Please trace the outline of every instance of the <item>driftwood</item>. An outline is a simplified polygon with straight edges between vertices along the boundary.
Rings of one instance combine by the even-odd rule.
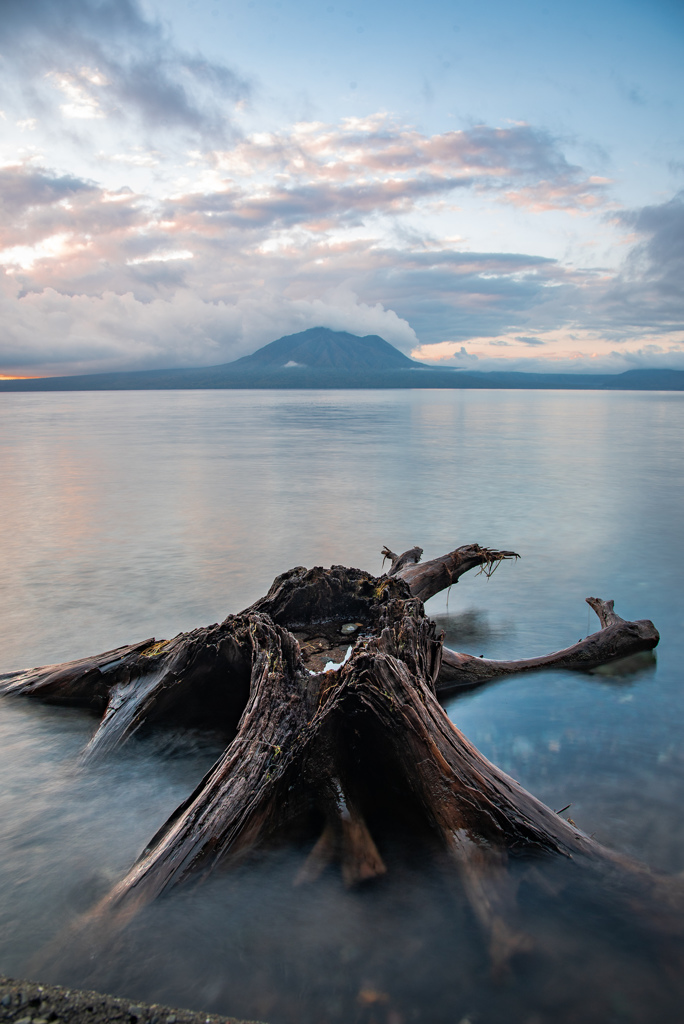
[[[436,594],[456,583],[463,574],[478,566],[483,574],[490,576],[502,561],[521,557],[517,553],[483,548],[476,544],[462,546],[447,554],[424,563],[419,562],[423,552],[420,547],[415,547],[398,556],[385,546],[382,551],[383,559],[391,559],[390,575],[397,575],[408,583],[413,596],[424,602]]]
[[[585,600],[595,611],[601,624],[601,629],[570,647],[547,655],[514,661],[500,661],[481,658],[444,648],[438,683],[438,692],[443,695],[477,687],[499,678],[518,673],[552,668],[589,671],[613,661],[630,657],[641,652],[653,649],[659,643],[659,634],[650,620],[626,621],[613,611],[613,602],[590,597]]]
[[[601,846],[540,802],[483,757],[456,728],[439,704],[438,695],[516,672],[549,667],[583,670],[656,646],[660,637],[650,621],[626,622],[613,612],[612,603],[589,597],[603,628],[564,652],[517,662],[494,662],[445,650],[421,603],[475,567],[488,574],[516,553],[468,545],[422,564],[418,548],[399,556],[384,548],[392,563],[389,574],[378,578],[354,568],[295,568],[277,578],[267,595],[239,615],[163,642],[147,641],[84,660],[0,676],[0,692],[87,707],[103,715],[86,755],[109,752],[143,725],[170,722],[199,725],[225,734],[226,750],[199,785],[153,837],[131,870],[89,915],[89,924],[108,929],[122,927],[138,909],[179,884],[240,862],[257,850],[289,842],[303,850],[295,884],[310,884],[334,863],[350,887],[386,875],[383,839],[387,820],[408,820],[414,833],[430,836],[468,902],[497,973],[515,956],[531,949],[532,941],[518,922],[512,864],[534,864],[559,858],[595,873],[616,873],[625,881],[619,900],[669,935],[683,904],[680,888]]]

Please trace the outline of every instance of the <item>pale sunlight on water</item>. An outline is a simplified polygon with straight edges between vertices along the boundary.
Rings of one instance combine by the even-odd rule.
[[[684,871],[684,782],[682,674],[684,622],[681,582],[684,547],[684,395],[660,393],[490,392],[280,392],[201,391],[3,395],[0,404],[1,539],[0,671],[65,660],[153,636],[160,638],[226,617],[265,593],[274,576],[295,565],[353,565],[380,573],[383,543],[398,551],[420,543],[427,559],[467,542],[518,550],[521,562],[502,565],[490,580],[472,575],[427,605],[453,647],[494,658],[530,656],[565,646],[597,628],[585,596],[612,597],[624,618],[652,618],[662,635],[655,661],[627,674],[544,673],[511,679],[447,702],[449,714],[483,753],[555,809],[571,803],[574,821],[608,845],[666,871]],[[546,1021],[554,998],[538,1003],[524,985],[506,1009],[490,993],[478,959],[463,938],[463,907],[443,895],[444,879],[423,877],[418,854],[396,855],[397,886],[348,895],[331,876],[313,894],[291,889],[290,853],[160,902],[145,915],[127,942],[93,964],[66,959],[49,979],[112,989],[122,994],[277,1021],[414,1021]],[[88,715],[5,698],[0,704],[0,896],[0,971],[28,975],[40,948],[112,886],[220,752],[212,738],[169,732],[134,741],[107,761],[81,771],[77,757],[96,724]],[[616,994],[613,1020],[643,1020],[628,1013]],[[359,991],[385,995],[364,1004]]]

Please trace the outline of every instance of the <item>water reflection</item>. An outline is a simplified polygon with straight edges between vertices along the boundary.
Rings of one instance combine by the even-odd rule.
[[[467,578],[429,606],[450,645],[487,658],[526,657],[564,647],[597,628],[583,601],[590,593],[613,599],[624,618],[652,617],[663,636],[656,658],[584,676],[550,672],[503,681],[448,702],[449,714],[484,753],[554,808],[564,808],[587,833],[660,869],[684,871],[681,667],[684,649],[680,584],[684,534],[684,402],[681,395],[549,393],[198,393],[4,395],[0,407],[0,464],[4,511],[0,521],[0,668],[6,670],[86,655],[153,635],[162,638],[235,612],[263,594],[276,574],[293,565],[345,563],[381,572],[381,545],[400,550],[418,542],[428,558],[470,540],[520,550],[520,564],[501,567],[491,580]],[[125,994],[281,1021],[434,1022],[677,1020],[654,953],[645,940],[633,950],[590,887],[543,873],[552,902],[540,900],[538,884],[519,879],[525,925],[556,958],[542,970],[521,961],[512,980],[496,988],[468,909],[439,871],[427,877],[421,859],[385,851],[394,868],[387,881],[355,895],[344,893],[334,872],[306,892],[290,887],[296,851],[277,853],[241,873],[177,895],[146,912],[120,948],[87,963],[73,958],[55,978],[115,988]],[[123,874],[159,825],[200,779],[219,751],[211,739],[162,733],[141,739],[108,763],[79,772],[77,759],[95,724],[80,713],[5,701],[0,707],[0,822],[0,968],[21,976],[38,951]],[[643,558],[644,537],[660,537]]]
[[[504,647],[507,642],[510,650],[513,646],[512,641],[515,634],[515,626],[513,622],[493,621],[485,610],[477,608],[469,608],[456,613],[433,614],[432,618],[436,624],[438,634],[443,631],[445,646],[474,655],[476,648],[483,654],[483,647],[490,651]]]

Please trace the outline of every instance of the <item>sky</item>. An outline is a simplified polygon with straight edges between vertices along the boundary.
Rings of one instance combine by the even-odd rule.
[[[537,0],[464,2],[259,0],[0,0],[0,377],[225,364],[283,335],[320,325],[361,335],[378,334],[414,358],[436,366],[557,372],[618,372],[642,366],[684,367],[684,6],[679,0]]]

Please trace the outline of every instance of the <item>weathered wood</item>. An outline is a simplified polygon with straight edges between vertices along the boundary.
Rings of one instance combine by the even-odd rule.
[[[637,907],[655,929],[672,929],[672,914],[684,908],[682,885],[660,882],[640,866],[605,849],[542,804],[484,758],[455,727],[437,700],[437,691],[476,685],[501,675],[545,667],[588,668],[657,645],[659,635],[650,621],[624,622],[609,603],[590,598],[603,629],[572,648],[522,662],[494,662],[446,651],[421,603],[476,566],[488,574],[516,553],[466,545],[423,564],[418,549],[391,558],[396,572],[378,578],[357,569],[296,567],[276,579],[268,594],[244,612],[216,625],[157,643],[149,641],[70,664],[6,675],[0,681],[4,692],[78,704],[105,713],[89,750],[109,751],[147,722],[184,721],[223,731],[230,743],[204,779],[155,835],[129,872],[81,923],[91,937],[122,927],[138,909],[177,885],[230,866],[271,845],[294,843],[303,853],[293,882],[310,883],[337,864],[347,886],[365,883],[386,874],[383,819],[410,817],[412,835],[423,835],[446,860],[487,945],[494,970],[500,973],[513,955],[531,949],[531,939],[520,926],[511,865],[559,858],[600,874],[617,871],[626,882],[615,899],[621,907]],[[321,671],[327,652],[338,669]],[[352,648],[348,661],[340,656],[347,644]],[[531,869],[527,885],[538,885]]]
[[[95,656],[66,663],[0,675],[0,694],[33,697],[48,703],[84,707],[102,716],[100,724],[83,754],[86,759],[108,752],[123,742],[145,724],[170,723],[205,727],[232,739],[247,699],[251,666],[251,646],[248,621],[231,616],[223,624],[197,629],[168,641],[156,642],[153,638]]]
[[[520,557],[516,552],[483,548],[476,544],[462,546],[444,555],[424,563],[402,564],[403,555],[398,559],[396,574],[408,584],[414,596],[425,602],[433,596],[456,583],[463,574],[478,566],[485,575],[490,576],[503,561]]]
[[[181,634],[171,640],[154,643],[140,652],[135,660],[119,671],[117,681],[109,692],[107,705],[100,724],[84,753],[85,759],[105,754],[118,746],[146,724],[181,724],[187,727],[198,726],[215,731],[230,740],[234,735],[248,696],[253,653],[249,617],[230,617],[223,623]]]
[[[482,758],[450,721],[433,694],[442,649],[432,624],[398,581],[387,580],[369,617],[375,620],[374,635],[358,640],[352,658],[337,672],[305,674],[297,646],[287,632],[264,621],[253,625],[255,652],[250,699],[236,738],[192,796],[161,829],[132,870],[99,907],[96,916],[124,922],[141,905],[186,878],[241,859],[249,851],[313,824],[322,814],[324,826],[297,880],[309,880],[332,859],[338,859],[348,884],[382,874],[385,866],[365,823],[363,804],[378,799],[358,762],[346,749],[351,722],[357,734],[355,746],[379,743],[397,781],[422,809],[425,830],[435,832],[451,855],[480,922],[499,942],[506,929],[496,922],[498,901],[482,879],[501,873],[502,856],[510,849],[571,854],[599,848]],[[299,577],[296,585],[316,587],[316,569],[308,581]]]
[[[597,613],[602,629],[568,648],[543,656],[513,661],[500,661],[481,658],[444,648],[437,688],[440,696],[481,686],[495,679],[519,673],[552,668],[579,671],[588,671],[609,663],[656,647],[660,639],[658,631],[650,620],[626,621],[613,611],[613,602],[590,597],[585,600]]]
[[[358,885],[386,874],[382,832],[375,809],[383,805],[399,818],[410,806],[412,832],[431,836],[453,867],[454,881],[470,905],[496,975],[505,970],[512,957],[533,950],[533,940],[521,925],[512,866],[561,858],[601,880],[617,873],[623,880],[611,899],[649,928],[672,930],[674,917],[684,909],[684,890],[679,882],[665,884],[641,866],[606,849],[526,792],[519,784],[487,761],[451,722],[436,698],[433,686],[441,668],[442,648],[432,623],[398,577],[377,581],[366,609],[366,630],[355,642],[351,658],[337,671],[310,673],[302,662],[299,646],[290,632],[263,613],[249,612],[253,657],[249,699],[234,741],[190,797],[157,833],[129,873],[83,921],[89,943],[124,926],[142,906],[180,883],[235,864],[267,846],[293,841],[304,849],[303,862],[293,877],[294,884],[311,883],[337,862],[346,885]],[[297,571],[291,580],[299,595],[290,601],[280,584],[271,598],[274,615],[294,605],[316,614],[310,598],[327,574],[325,570]],[[353,605],[369,577],[351,571],[347,598]],[[342,592],[345,573],[338,568],[329,586]],[[530,870],[526,886],[546,885]]]
[[[341,780],[331,775],[324,790],[319,790],[319,800],[325,807],[326,821],[322,832],[295,879],[297,885],[315,881],[330,863],[339,862],[344,883],[350,888],[358,884],[383,875],[388,871],[370,832],[363,813],[355,802],[345,790]]]
[[[399,571],[407,566],[419,563],[423,553],[423,549],[417,546],[399,555],[393,552],[385,545],[380,553],[383,555],[383,566],[385,560],[389,559],[391,563],[388,575],[396,575]]]
[[[0,694],[11,695],[34,696],[48,703],[87,707],[99,713],[104,713],[112,688],[119,683],[128,680],[135,674],[141,655],[152,648],[155,642],[152,638],[138,643],[117,648],[98,655],[59,664],[0,674]]]
[[[306,678],[295,639],[267,618],[254,615],[248,620],[253,656],[249,696],[236,737],[190,797],[181,805],[154,836],[126,878],[115,888],[96,914],[115,908],[124,921],[139,907],[193,874],[207,874],[222,860],[237,858],[286,828],[298,796],[291,798],[288,791],[288,772],[300,743],[300,731],[306,727],[308,704]]]

